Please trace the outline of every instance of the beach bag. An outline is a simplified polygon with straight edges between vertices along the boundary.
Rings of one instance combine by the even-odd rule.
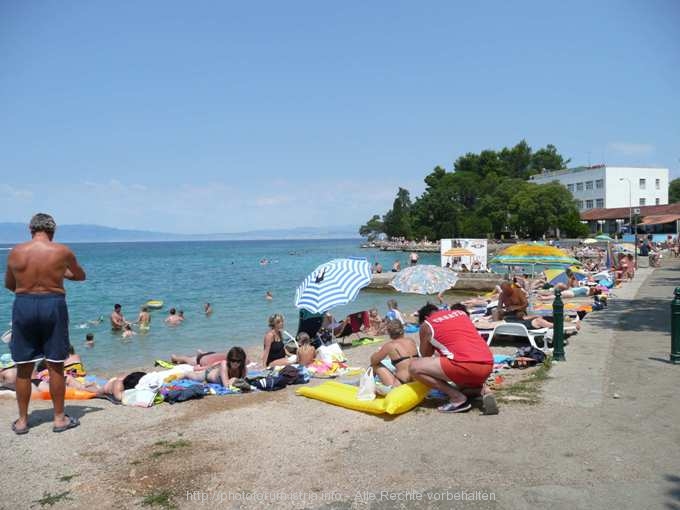
[[[128,389],[123,392],[122,399],[122,404],[127,406],[142,407],[151,407],[154,403],[157,391],[148,389]]]
[[[359,389],[356,396],[357,399],[363,401],[370,401],[376,398],[376,390],[374,378],[373,371],[372,367],[369,367],[361,376]]]
[[[277,377],[279,378],[279,384],[283,384],[285,386],[293,384],[297,384],[299,379],[300,375],[296,367],[291,365],[287,365],[281,369]]]
[[[318,344],[313,346],[317,348],[322,345],[328,345],[333,343],[333,336],[332,331],[325,328],[321,328],[317,334],[315,339]]]
[[[333,343],[329,345],[324,345],[320,346],[317,350],[317,358],[323,362],[330,365],[334,362],[344,362],[346,359],[342,350],[337,343]]]
[[[520,357],[529,358],[533,359],[536,363],[543,363],[545,359],[545,353],[539,349],[532,346],[525,346],[520,348],[519,348],[516,354],[516,357]]]

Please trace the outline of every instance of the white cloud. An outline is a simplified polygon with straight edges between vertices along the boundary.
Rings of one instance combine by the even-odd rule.
[[[31,200],[34,196],[33,192],[29,190],[19,189],[9,185],[5,184],[0,184],[0,195],[5,196],[11,198],[25,200]]]
[[[610,142],[608,145],[608,149],[626,156],[640,156],[652,154],[655,150],[655,146],[651,144],[639,143],[615,142]]]

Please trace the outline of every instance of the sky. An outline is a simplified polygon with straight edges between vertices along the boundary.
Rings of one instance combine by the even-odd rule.
[[[573,165],[601,163],[668,167],[672,179],[680,176],[680,3],[674,0],[610,1],[359,2],[277,1],[148,1],[142,2],[2,0],[0,10],[0,222],[25,222],[37,211],[52,213],[58,224],[90,224],[178,233],[222,233],[304,226],[358,225],[390,209],[399,186],[409,190],[413,200],[425,190],[424,178],[438,165],[452,171],[454,160],[466,153],[512,146],[524,138],[534,150],[552,143]]]

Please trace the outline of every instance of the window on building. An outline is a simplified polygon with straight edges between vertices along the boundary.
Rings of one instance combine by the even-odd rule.
[[[600,189],[604,188],[604,181],[603,179],[599,179],[595,181],[597,190],[598,189]]]
[[[576,203],[578,209],[583,209],[583,205],[584,205],[582,200],[577,200]]]
[[[604,199],[596,199],[596,207],[599,208],[604,208]]]
[[[642,190],[646,189],[646,179],[642,178],[640,179],[639,180],[639,189],[643,189]]]
[[[586,190],[592,190],[593,188],[593,181],[586,181],[585,186]]]
[[[586,209],[592,209],[593,207],[593,200],[586,200]]]
[[[658,191],[660,188],[660,179],[655,179],[655,187]]]
[[[580,182],[576,184],[576,187],[577,191],[583,191],[583,184],[584,183]]]
[[[645,206],[646,204],[646,199],[644,198],[640,198],[639,201],[639,205],[641,206]]]
[[[661,199],[657,198],[655,200],[655,205],[660,205],[660,200]]]
[[[568,191],[573,193],[574,191],[574,184],[568,184],[567,187]]]

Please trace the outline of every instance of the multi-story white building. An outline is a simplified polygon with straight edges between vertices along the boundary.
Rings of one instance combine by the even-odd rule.
[[[531,177],[531,181],[542,185],[556,180],[566,186],[577,202],[579,210],[583,211],[592,209],[664,205],[668,203],[669,170],[665,168],[635,167],[625,167],[601,165],[590,166],[554,171],[546,171]]]

